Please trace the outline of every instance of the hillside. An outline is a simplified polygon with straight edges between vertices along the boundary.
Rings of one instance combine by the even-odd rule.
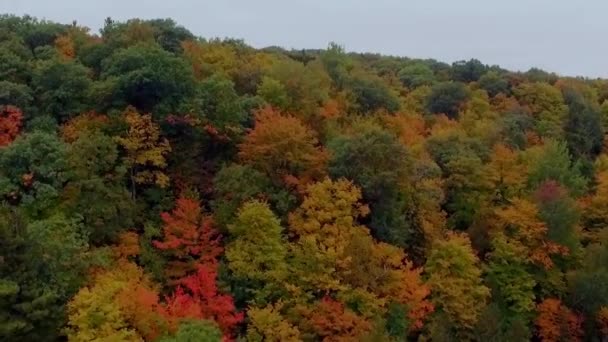
[[[335,43],[322,50],[254,49],[241,40],[201,38],[169,19],[116,21],[108,19],[99,34],[80,26],[5,15],[0,21],[0,340],[15,341],[441,341],[598,341],[608,338],[608,147],[604,134],[608,123],[608,80],[564,77],[537,69],[515,73],[474,59],[453,63],[349,52]]]

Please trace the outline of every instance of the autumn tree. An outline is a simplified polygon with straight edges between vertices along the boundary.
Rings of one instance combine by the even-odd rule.
[[[153,121],[149,114],[139,114],[134,108],[129,107],[123,114],[128,127],[126,135],[117,139],[118,143],[124,148],[126,153],[125,162],[129,169],[132,196],[136,197],[136,186],[140,184],[149,185],[156,185],[162,188],[168,186],[169,180],[163,169],[167,166],[165,157],[171,150],[168,141],[160,136],[160,129]]]
[[[20,109],[16,107],[12,106],[0,106],[0,147],[5,146],[9,144],[16,138],[20,131],[22,125],[23,115]]]
[[[350,265],[350,258],[344,253],[354,234],[367,234],[364,228],[357,224],[357,218],[365,216],[369,213],[369,208],[360,202],[361,198],[361,191],[350,182],[345,180],[333,181],[328,179],[311,185],[307,189],[305,198],[300,207],[289,215],[289,234],[296,240],[292,247],[294,258],[292,265],[294,273],[300,278],[298,285],[319,291],[324,291],[343,288],[335,274],[342,269],[348,269]]]
[[[467,236],[460,234],[451,234],[443,241],[439,241],[432,249],[425,267],[425,271],[428,276],[428,283],[432,294],[431,299],[436,308],[437,313],[446,315],[448,325],[458,337],[464,338],[468,335],[478,319],[490,294],[489,290],[482,282],[478,258],[474,254]]]
[[[175,326],[176,322],[183,319],[205,319],[215,321],[223,332],[225,336],[231,336],[235,327],[243,318],[243,314],[236,311],[232,296],[220,292],[217,287],[217,270],[212,265],[201,265],[194,274],[181,279],[180,283],[172,294],[166,298],[166,315],[171,325]]]
[[[206,265],[212,268],[216,268],[217,258],[222,252],[218,235],[213,226],[212,218],[204,214],[198,201],[188,198],[182,197],[176,200],[175,208],[170,212],[165,212],[160,215],[163,222],[162,235],[162,240],[153,242],[153,245],[164,253],[169,259],[166,271],[167,277],[173,282],[181,282],[184,277],[196,271],[200,265]]]
[[[535,322],[538,330],[538,336],[544,341],[578,341],[582,340],[583,332],[581,328],[582,319],[573,312],[567,307],[562,304],[560,300],[552,298],[547,298],[538,305],[538,316]]]
[[[291,342],[296,342],[301,341],[301,336],[298,328],[285,319],[281,312],[282,304],[278,304],[266,306],[262,308],[252,307],[247,311],[248,318],[250,322],[248,326],[246,335],[247,341],[254,342],[259,342],[263,341],[276,342],[282,341]]]
[[[255,126],[244,139],[243,143],[239,145],[239,156],[245,163],[249,164],[271,176],[274,181],[293,182],[292,178],[296,178],[296,184],[305,184],[322,176],[324,172],[323,168],[327,157],[323,149],[318,146],[318,142],[313,133],[303,125],[301,121],[290,115],[284,115],[268,107],[256,112],[256,121]]]

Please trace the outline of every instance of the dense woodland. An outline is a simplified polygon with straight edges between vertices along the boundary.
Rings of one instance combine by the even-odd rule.
[[[82,26],[4,15],[0,20],[0,341],[19,341],[600,341],[608,339],[608,143],[608,80],[563,77],[537,69],[516,73],[475,60],[452,63],[348,52],[335,43],[323,50],[254,49],[241,40],[200,38],[170,20],[107,21],[98,34]]]

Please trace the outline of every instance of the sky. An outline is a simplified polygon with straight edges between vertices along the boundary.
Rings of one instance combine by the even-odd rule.
[[[325,48],[329,42],[335,42],[345,47],[347,51],[371,52],[419,58],[432,58],[449,63],[459,60],[476,58],[487,64],[496,65],[512,70],[525,70],[536,67],[568,76],[608,77],[608,45],[605,40],[608,33],[608,0],[405,0],[104,0],[0,0],[0,13],[25,14],[65,23],[75,20],[97,32],[107,16],[119,21],[134,18],[171,18],[198,36],[241,38],[254,47],[279,46],[287,48]]]

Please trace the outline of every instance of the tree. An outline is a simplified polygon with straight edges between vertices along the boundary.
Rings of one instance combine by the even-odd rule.
[[[32,87],[36,101],[40,109],[40,112],[52,115],[59,122],[64,122],[82,112],[85,111],[90,104],[90,92],[92,88],[92,81],[90,77],[90,71],[81,64],[71,61],[52,60],[45,61],[39,63],[34,70],[32,78]]]
[[[495,211],[497,228],[496,234],[498,239],[505,238],[507,243],[509,243],[516,253],[527,256],[527,258],[530,262],[546,269],[550,269],[554,264],[552,257],[558,255],[567,255],[569,252],[568,248],[549,240],[547,233],[548,231],[546,224],[540,220],[538,208],[535,204],[527,200],[521,199],[514,199],[511,205],[505,208],[500,208]]]
[[[427,98],[426,103],[426,110],[433,114],[444,114],[452,119],[457,118],[460,108],[464,102],[468,100],[469,96],[468,92],[464,84],[457,82],[443,82],[435,85],[431,88],[431,92]]]
[[[479,78],[478,83],[481,89],[483,89],[487,92],[489,96],[494,97],[500,93],[508,95],[510,91],[510,86],[508,80],[497,72],[495,71],[489,71]]]
[[[112,138],[97,131],[83,128],[79,133],[79,137],[67,147],[67,162],[69,169],[70,180],[64,187],[62,195],[63,201],[62,205],[70,212],[77,212],[82,216],[83,222],[90,234],[90,241],[96,244],[107,241],[115,237],[117,233],[133,224],[135,209],[128,190],[123,183],[127,170],[119,161],[118,146]]]
[[[0,150],[0,193],[9,203],[25,205],[32,216],[38,215],[52,207],[56,203],[64,183],[67,179],[66,146],[56,136],[42,132],[34,132],[19,137],[10,145]]]
[[[191,70],[183,60],[153,44],[138,44],[125,49],[120,49],[103,61],[103,69],[101,73],[101,79],[109,85],[111,92],[110,107],[119,108],[130,105],[143,112],[152,112],[156,118],[163,118],[170,113],[179,111],[180,107],[194,95],[194,78]]]
[[[467,83],[476,81],[480,79],[487,71],[488,67],[476,59],[471,59],[468,61],[457,61],[452,64],[452,76],[455,81]]]
[[[327,143],[332,156],[329,165],[329,173],[334,179],[344,178],[352,180],[361,187],[366,202],[370,204],[371,211],[370,220],[370,227],[375,236],[381,240],[403,247],[415,243],[412,239],[415,229],[414,222],[405,214],[408,210],[406,200],[408,187],[410,182],[411,158],[404,146],[398,142],[395,136],[377,126],[363,127],[351,135],[338,136]]]
[[[241,127],[248,119],[243,100],[239,97],[234,89],[234,85],[232,81],[219,75],[214,75],[201,82],[199,87],[198,104],[203,118],[214,127],[220,130],[220,132],[229,131],[230,129],[239,131]]]
[[[136,197],[136,185],[139,184],[149,185],[154,184],[162,188],[168,186],[169,180],[163,170],[167,165],[165,157],[171,150],[168,141],[160,136],[160,129],[153,121],[149,114],[141,115],[134,108],[129,107],[123,114],[125,120],[129,127],[126,136],[117,138],[118,143],[126,150],[125,164],[129,167],[132,197]]]
[[[265,76],[260,84],[257,89],[257,95],[261,97],[267,103],[273,107],[282,110],[288,110],[290,104],[290,100],[288,96],[284,86],[278,81],[272,78]]]
[[[16,138],[20,131],[22,125],[23,115],[20,109],[16,107],[12,106],[0,106],[0,147],[8,145]]]
[[[549,84],[542,82],[537,82],[533,83],[523,83],[517,86],[513,91],[520,104],[528,108],[530,112],[536,120],[536,131],[543,137],[558,139],[563,136],[563,121],[567,112],[567,107],[560,91]]]
[[[220,237],[213,227],[213,221],[211,217],[203,214],[199,203],[195,200],[189,198],[181,197],[176,200],[175,207],[172,212],[165,212],[160,215],[163,222],[162,240],[152,242],[155,247],[163,251],[170,258],[166,272],[168,278],[174,282],[180,282],[189,274],[196,271],[200,265],[210,265],[215,267],[218,256],[224,251],[220,245]]]
[[[253,292],[255,301],[262,301],[282,286],[281,282],[286,279],[287,265],[286,261],[287,253],[287,246],[282,240],[280,223],[266,204],[258,201],[251,201],[244,204],[239,211],[234,223],[227,227],[231,234],[232,240],[226,247],[225,255],[228,262],[228,267],[235,277],[247,280],[254,285],[249,290]]]
[[[535,322],[538,329],[538,336],[544,341],[581,341],[583,333],[581,327],[582,320],[574,313],[560,302],[560,300],[552,298],[547,298],[538,305],[538,316]]]
[[[270,108],[266,107],[256,113],[256,124],[239,146],[239,156],[242,160],[269,175],[273,181],[285,182],[294,177],[302,184],[318,178],[324,174],[323,167],[327,157],[323,149],[318,146],[318,142],[313,133],[296,118],[289,115],[284,115]]]
[[[206,320],[186,320],[181,322],[176,333],[174,335],[161,338],[158,342],[196,342],[200,341],[217,342],[222,341],[222,334],[215,324]]]
[[[0,230],[2,241],[0,245],[0,257],[3,261],[0,265],[0,301],[2,305],[0,311],[0,338],[8,340],[22,339],[29,340],[39,340],[47,338],[57,338],[65,321],[65,305],[68,300],[78,289],[85,279],[85,272],[89,264],[87,240],[77,220],[71,220],[59,214],[42,220],[35,220],[27,224],[23,222],[24,218],[19,213],[12,210],[8,211],[2,208]]]
[[[593,104],[586,103],[582,96],[578,94],[567,95],[568,111],[566,116],[565,131],[565,136],[570,153],[576,158],[587,158],[592,159],[601,152],[604,138],[604,129],[602,125],[600,114]]]
[[[235,327],[243,318],[243,313],[236,312],[232,297],[229,295],[219,293],[216,282],[217,274],[216,267],[208,265],[200,265],[195,273],[182,279],[173,294],[166,299],[166,312],[168,319],[175,321],[185,318],[192,319],[205,319],[215,321],[226,336],[231,336]]]
[[[248,318],[251,322],[248,326],[246,335],[247,341],[254,342],[263,342],[261,341],[276,342],[282,341],[291,342],[296,342],[301,341],[301,337],[299,329],[293,325],[283,317],[280,311],[282,307],[281,303],[276,305],[269,305],[263,308],[251,307],[247,312]]]
[[[415,62],[405,66],[399,71],[398,76],[402,83],[407,87],[411,89],[419,87],[425,85],[431,85],[435,81],[435,77],[432,69],[426,64],[422,62]]]
[[[113,270],[106,270],[96,275],[92,283],[80,289],[68,305],[68,311],[69,319],[67,327],[68,339],[76,341],[87,341],[98,338],[104,338],[110,340],[133,341],[142,341],[142,336],[151,341],[166,332],[168,327],[163,315],[164,310],[159,303],[157,291],[141,269],[134,264],[121,260]]]
[[[424,269],[428,276],[428,284],[431,288],[432,294],[431,299],[436,308],[437,312],[446,315],[449,324],[458,336],[464,337],[468,335],[478,319],[490,294],[489,289],[483,285],[481,277],[481,269],[478,265],[479,261],[472,250],[468,236],[460,234],[451,234],[443,241],[438,241],[431,251]]]
[[[343,287],[335,275],[342,269],[349,269],[350,259],[344,252],[354,234],[367,234],[363,227],[357,225],[357,219],[370,213],[368,207],[360,202],[361,196],[360,190],[350,182],[345,180],[332,181],[327,179],[311,185],[307,188],[306,195],[300,207],[289,215],[289,233],[295,240],[291,250],[294,254],[292,266],[294,274],[301,278],[297,284],[303,288],[319,291],[326,291]]]
[[[582,176],[579,164],[571,162],[569,154],[566,145],[563,143],[550,140],[546,142],[543,146],[528,150],[528,184],[534,189],[544,182],[550,180],[555,181],[564,186],[575,196],[582,194],[585,190],[587,185],[587,180]]]
[[[359,340],[366,334],[371,331],[371,324],[344,306],[343,304],[328,297],[324,297],[313,307],[309,310],[309,321],[313,328],[314,333],[321,339],[328,342],[337,341]]]

